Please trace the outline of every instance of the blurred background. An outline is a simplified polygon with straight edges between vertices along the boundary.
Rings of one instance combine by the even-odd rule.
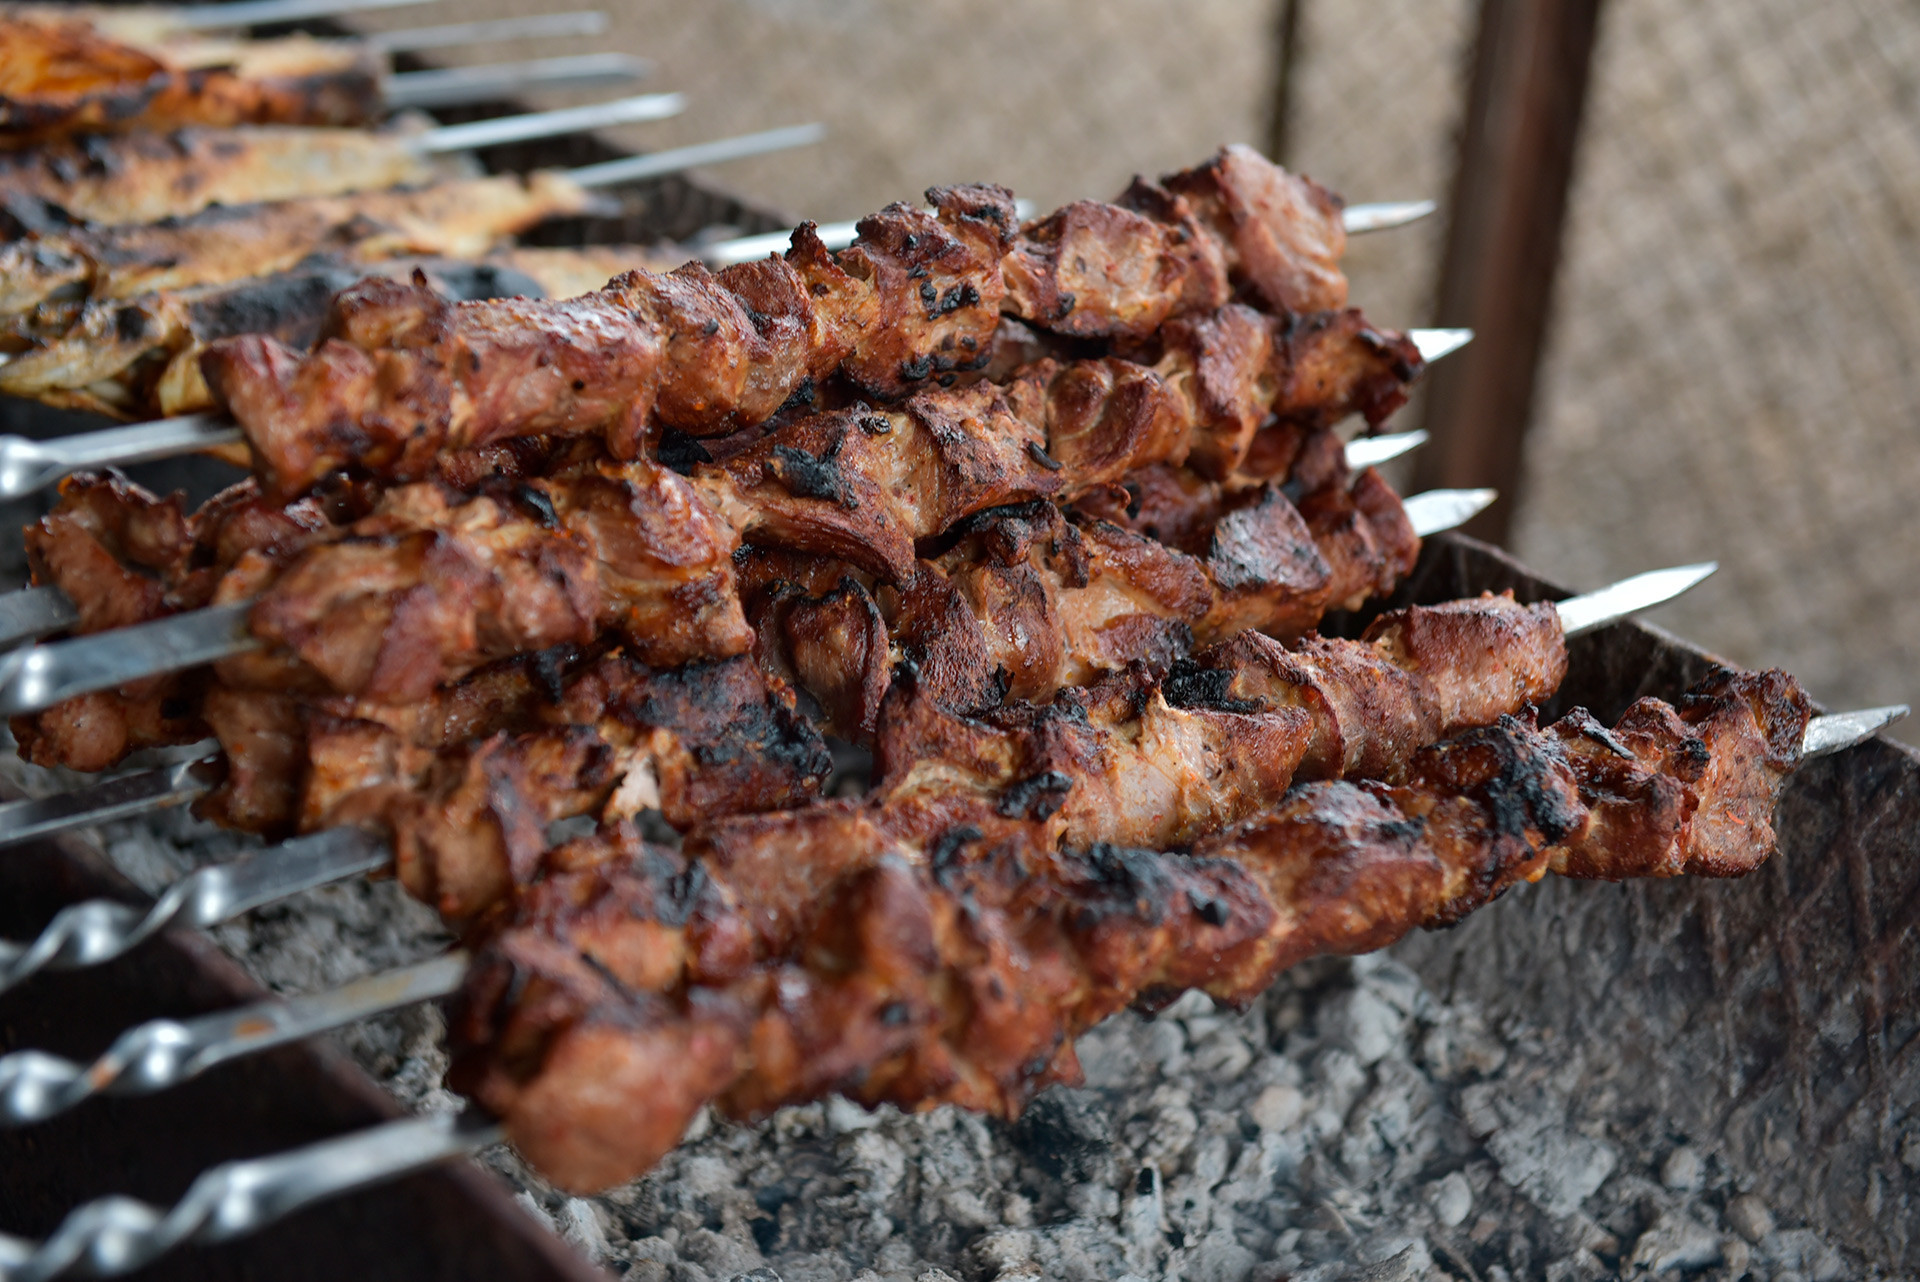
[[[1119,0],[924,5],[895,0],[603,0],[615,28],[581,47],[629,49],[658,60],[658,86],[695,92],[684,117],[614,133],[621,145],[644,150],[814,118],[833,128],[827,144],[701,175],[763,207],[817,220],[853,217],[942,181],[998,180],[1041,206],[1116,193],[1132,175],[1194,164],[1224,141],[1250,141],[1357,201],[1436,196],[1443,215],[1413,229],[1356,241],[1349,258],[1354,300],[1385,325],[1478,324],[1483,335],[1449,385],[1404,410],[1398,426],[1429,425],[1438,439],[1420,466],[1425,483],[1501,484],[1515,499],[1480,530],[1575,589],[1680,560],[1718,559],[1722,573],[1653,620],[1740,663],[1788,666],[1831,707],[1915,700],[1920,691],[1920,7],[1907,0],[1585,0],[1538,29],[1519,0],[1191,0],[1178,6]],[[526,0],[466,0],[464,17],[528,11]],[[474,62],[514,56],[514,49],[475,46],[461,55]],[[398,26],[419,20],[404,9],[356,21]],[[1504,72],[1485,50],[1506,41]]]

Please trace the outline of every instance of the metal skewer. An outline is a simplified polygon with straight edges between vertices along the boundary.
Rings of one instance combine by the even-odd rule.
[[[175,882],[145,911],[114,900],[90,900],[64,908],[29,946],[0,941],[0,993],[42,969],[75,969],[101,964],[125,953],[161,929],[176,923],[200,930],[218,924],[298,892],[380,869],[391,859],[388,850],[377,838],[355,829],[340,828],[296,839],[225,864],[203,867]]]
[[[682,113],[687,102],[683,94],[667,93],[635,96],[592,105],[508,116],[427,130],[407,140],[407,146],[422,154],[441,154],[583,132],[621,124],[660,120]]]
[[[124,1196],[101,1198],[78,1207],[40,1244],[0,1234],[0,1282],[45,1282],[77,1267],[97,1276],[128,1272],[187,1242],[211,1242],[241,1236],[321,1199],[382,1182],[504,1140],[499,1124],[470,1113],[406,1119],[262,1158],[223,1164],[203,1173],[170,1212]],[[237,1024],[247,1015],[277,1020],[289,1030],[300,1016],[332,1003],[345,1006],[355,997],[384,1010],[368,990],[383,984],[416,987],[414,1001],[440,995],[458,981],[437,968],[455,963],[456,954],[323,995],[171,1025],[164,1021],[134,1029],[117,1042],[125,1057],[105,1056],[99,1063],[114,1074],[108,1089],[149,1089],[141,1075],[150,1056],[161,1077],[192,1075],[188,1065],[210,1063],[306,1034],[294,1031],[249,1045],[247,1033],[221,1038],[219,1023]],[[1814,718],[1803,736],[1803,758],[1851,746],[1908,710],[1901,706]],[[16,1081],[53,1068],[52,1056],[11,1071]]]
[[[210,759],[127,775],[52,798],[17,801],[0,806],[0,847],[19,844],[30,839],[95,824],[191,799],[212,786],[217,777],[218,759]],[[1596,628],[1669,601],[1704,579],[1703,566],[1640,575],[1608,588],[1558,603],[1563,628],[1571,635]]]
[[[578,168],[567,173],[574,181],[588,188],[610,186],[639,181],[685,170],[818,143],[825,138],[827,130],[823,124],[810,123],[618,159]]]
[[[582,90],[624,85],[652,74],[654,64],[645,59],[617,51],[494,64],[396,73],[386,78],[382,94],[388,108],[435,108],[501,98],[512,98],[531,91],[560,88]]]
[[[588,10],[546,14],[535,14],[492,20],[475,21],[384,32],[361,33],[354,38],[381,53],[405,53],[475,44],[521,40],[603,35],[609,25],[608,15],[601,11]]]
[[[76,469],[117,466],[200,451],[244,442],[240,428],[213,413],[201,413],[41,441],[17,436],[0,436],[0,500],[22,497],[48,487]],[[1407,332],[1429,363],[1459,348],[1473,337],[1470,329],[1418,329]],[[613,166],[628,166],[637,161],[664,161],[677,154],[676,165],[685,165],[685,156],[696,147],[609,162]],[[703,144],[717,149],[727,143]]]
[[[96,1094],[150,1093],[178,1084],[221,1062],[457,991],[468,957],[457,950],[437,958],[355,981],[329,992],[288,999],[274,999],[185,1021],[158,1019],[126,1031],[92,1064],[85,1066],[43,1052],[27,1050],[0,1057],[0,1124],[22,1124],[46,1119]],[[1803,734],[1801,757],[1805,760],[1843,750],[1909,714],[1904,704],[1812,718]],[[1585,599],[1588,604],[1654,578],[1645,574]],[[264,906],[258,887],[249,906]],[[340,872],[341,879],[366,869]],[[306,886],[320,884],[309,875]],[[344,869],[355,855],[337,865]],[[370,838],[366,857],[373,858]]]
[[[469,961],[465,952],[454,951],[428,961],[363,978],[327,992],[285,999],[274,998],[188,1020],[157,1019],[129,1029],[88,1066],[32,1049],[0,1056],[0,1125],[18,1125],[40,1121],[64,1111],[97,1094],[146,1094],[177,1085],[223,1062],[355,1023],[362,1019],[449,995],[458,989]]]
[[[129,1272],[188,1242],[212,1243],[245,1235],[312,1203],[397,1177],[502,1141],[499,1125],[473,1114],[418,1117],[390,1123],[263,1158],[226,1163],[204,1172],[169,1212],[128,1197],[103,1197],[73,1210],[47,1240],[38,1244],[0,1234],[0,1282],[43,1282],[75,1269],[99,1276]]]
[[[149,622],[61,641],[23,646],[0,657],[0,715],[20,715],[40,711],[72,697],[248,653],[261,644],[246,629],[251,600],[183,613]],[[1492,489],[1434,490],[1410,497],[1403,504],[1414,531],[1422,538],[1457,526],[1491,505],[1498,493]]]
[[[1431,214],[1438,207],[1433,200],[1348,206],[1343,212],[1343,225],[1350,235],[1391,229],[1407,225]],[[698,248],[695,252],[711,266],[718,267],[754,260],[787,249],[791,232],[774,232],[730,239]],[[815,226],[816,233],[828,248],[839,249],[851,244],[857,235],[857,222],[847,221]],[[1023,220],[1031,215],[1021,212]]]
[[[183,31],[206,31],[293,22],[316,18],[330,17],[352,12],[399,8],[424,3],[430,0],[233,0],[227,3],[176,6],[169,14],[175,29]]]

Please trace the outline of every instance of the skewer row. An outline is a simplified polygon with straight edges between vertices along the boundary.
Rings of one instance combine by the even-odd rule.
[[[0,1237],[0,1275],[10,1279],[51,1277],[80,1265],[99,1272],[123,1271],[148,1261],[183,1241],[214,1241],[252,1229],[315,1199],[359,1187],[498,1140],[504,1132],[492,1121],[469,1117],[410,1120],[259,1161],[231,1164],[206,1173],[177,1207],[165,1212],[127,1199],[110,1199],[78,1209],[43,1245]],[[185,1022],[157,1021],[126,1032],[96,1063],[85,1067],[31,1051],[0,1058],[0,1114],[14,1124],[38,1120],[78,1104],[94,1092],[159,1090],[225,1060],[418,1001],[449,995],[464,982],[469,1013],[475,1018],[512,1018],[511,1009],[489,1015],[488,962],[455,953],[360,982],[335,991]],[[33,943],[0,951],[0,990],[42,968],[95,964],[134,946],[168,924],[210,926],[302,888],[372,872],[395,859],[394,849],[376,835],[350,826],[315,833],[219,867],[203,869],[176,883],[147,914],[110,903],[71,906]],[[250,604],[242,602],[95,636],[16,650],[5,658],[4,704],[9,712],[33,712],[85,690],[111,688],[189,666],[235,658],[256,648],[259,642],[245,626]],[[12,441],[0,449],[0,483],[35,489],[74,467],[155,457],[234,442],[235,430],[209,417],[195,416],[47,446]],[[42,834],[180,802],[204,793],[214,777],[203,760],[113,781],[83,795],[0,808],[0,839]],[[1299,738],[1306,714],[1284,704],[1264,703],[1257,715],[1245,711],[1262,700],[1211,678],[1229,675],[1218,667],[1181,673],[1194,703],[1169,704],[1170,686],[1143,687],[1126,713],[1080,712],[1083,723],[1103,727],[1099,733],[1128,734],[1131,723],[1162,708],[1199,726],[1210,717],[1263,715],[1269,728],[1290,727],[1299,751],[1316,752]],[[1017,781],[1019,786],[987,787],[979,820],[989,826],[1006,820],[1007,841],[1035,843],[1031,874],[1047,894],[1083,894],[1066,883],[1056,886],[1047,877],[1071,874],[1077,855],[1061,853],[1059,866],[1050,872],[1041,851],[1054,849],[1064,831],[1058,805],[1044,798],[1075,783],[1071,776],[1048,773]],[[1677,595],[1712,569],[1698,566],[1648,574],[1560,604],[1544,615],[1557,642]],[[1782,695],[1778,715],[1795,722],[1796,734],[1786,755],[1795,759],[1849,745],[1902,711],[1890,709],[1808,720],[1790,696]],[[1258,919],[1260,898],[1236,899],[1231,876],[1216,888],[1225,898],[1202,892],[1203,879],[1184,892],[1204,931],[1242,930],[1240,947],[1281,947],[1267,958],[1293,956],[1269,937],[1243,934]],[[10,641],[58,630],[73,623],[72,602],[41,588],[0,600],[0,629]],[[1416,537],[1452,527],[1491,498],[1484,490],[1418,495],[1404,503],[1403,515]],[[868,804],[860,821],[880,824],[884,841],[907,841],[898,816],[916,805],[916,776],[889,768],[886,799]],[[705,160],[669,160],[667,154],[613,162],[569,175],[581,186],[633,180],[663,163],[706,163],[718,153],[712,148],[686,150]],[[515,1124],[516,1094],[527,1084],[510,1082],[485,1065],[483,1052],[480,1078],[468,1078],[476,1095]],[[1428,204],[1346,210],[1347,231],[1373,230],[1401,223],[1431,210]],[[1357,441],[1347,446],[1347,466],[1365,468],[1419,443],[1410,435]],[[1426,766],[1408,766],[1403,752],[1418,743],[1399,743],[1396,770],[1429,769],[1453,752],[1479,752],[1478,741],[1445,739],[1414,754]],[[817,820],[838,823],[854,813],[824,803],[763,818],[783,832]],[[1579,863],[1600,856],[1580,853],[1573,827],[1547,821],[1541,841],[1551,846],[1564,838],[1575,843],[1560,870],[1573,875],[1611,875]],[[1179,878],[1204,865],[1213,877],[1238,864],[1233,856],[1190,859],[1138,854]],[[1357,794],[1399,806],[1414,804],[1433,783],[1402,779],[1391,793],[1383,783]],[[752,262],[769,248],[751,238],[739,244],[708,246],[704,256],[715,265]],[[1220,833],[1202,828],[1202,849],[1253,841],[1261,825],[1283,821],[1257,817],[1245,826]],[[1421,357],[1431,361],[1467,338],[1463,333],[1415,332],[1415,347]],[[613,1172],[575,1164],[564,1143],[535,1157],[552,1159],[574,1184]],[[1506,737],[1520,752],[1540,736],[1503,720],[1498,728],[1468,733]],[[1429,906],[1397,926],[1402,930],[1475,905]],[[826,1087],[768,1080],[751,1088],[769,1092],[768,1105],[779,1100],[779,1090],[806,1092]],[[1533,852],[1533,863],[1498,866],[1498,877],[1536,876],[1547,868]],[[1083,467],[1051,456],[1052,441],[1028,448],[1042,468]],[[995,733],[1014,743],[1022,732],[1017,724],[992,722]],[[467,136],[442,134],[439,141],[453,147],[478,145]],[[1224,977],[1195,971],[1184,983],[1225,983]],[[738,876],[741,868],[720,858],[714,865],[722,877]],[[1097,853],[1093,862],[1117,859],[1130,870],[1132,854]],[[237,14],[258,14],[259,6],[225,6],[229,22]],[[790,134],[745,145],[795,145]],[[1344,733],[1343,715],[1321,713],[1329,725]],[[1650,864],[1612,875],[1643,875],[1660,870]],[[416,40],[461,38],[442,28],[437,36],[419,33]],[[1072,295],[1050,320],[1063,321],[1074,301]],[[900,1018],[909,1024],[919,1019],[908,1002]],[[1321,655],[1315,643],[1308,642],[1300,655]],[[940,862],[955,856],[931,851],[921,853]],[[1469,788],[1451,801],[1472,805]],[[1554,769],[1560,759],[1550,753],[1539,759]],[[1542,695],[1537,694],[1520,698],[1515,712]],[[1091,1021],[1100,1015],[1084,1013],[1061,1017]],[[665,110],[659,105],[628,107],[629,111]],[[823,485],[825,481],[802,479],[801,489]],[[961,875],[986,876],[984,864]],[[1017,1096],[993,1106],[1018,1108]],[[1009,810],[1009,798],[1016,792],[1025,799]],[[1619,747],[1623,759],[1634,760],[1634,750]],[[848,226],[841,234],[851,242],[856,230]],[[496,125],[491,137],[502,138],[504,126]],[[962,842],[981,839],[976,828]],[[1309,659],[1273,659],[1277,662],[1302,663]],[[663,1116],[679,1106],[663,1103]],[[604,834],[591,840],[624,840]],[[1369,948],[1385,941],[1369,936]],[[1327,777],[1340,778],[1344,764]],[[1582,804],[1570,792],[1568,805]],[[920,680],[910,672],[908,687]],[[883,765],[889,749],[881,744]],[[929,303],[929,320],[938,310]],[[962,800],[964,790],[947,799]]]

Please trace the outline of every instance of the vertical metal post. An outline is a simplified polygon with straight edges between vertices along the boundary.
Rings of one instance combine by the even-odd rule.
[[[1505,540],[1518,495],[1523,447],[1542,355],[1602,0],[1482,0],[1460,159],[1455,179],[1436,315],[1438,325],[1473,327],[1476,340],[1431,373],[1424,424],[1433,439],[1416,464],[1416,487],[1497,486],[1502,500],[1467,526],[1467,532],[1494,542]]]

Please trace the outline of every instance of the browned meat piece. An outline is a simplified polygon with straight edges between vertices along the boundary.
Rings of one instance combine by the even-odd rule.
[[[1272,308],[1293,314],[1334,310],[1345,306],[1348,286],[1337,265],[1346,245],[1341,199],[1304,177],[1290,174],[1242,144],[1225,147],[1208,164],[1162,178],[1157,192],[1138,182],[1121,202],[1152,211],[1162,206],[1168,193],[1182,200],[1222,247],[1230,277]]]
[[[24,531],[25,549],[34,583],[58,585],[80,614],[76,632],[91,633],[141,622],[164,615],[167,580],[181,576],[193,551],[193,535],[181,495],[160,499],[117,474],[77,473],[60,485],[60,501],[53,512]]]
[[[1426,365],[1415,344],[1403,333],[1375,328],[1356,308],[1299,315],[1278,326],[1270,376],[1275,383],[1270,409],[1275,418],[1309,427],[1329,427],[1351,414],[1359,414],[1371,425],[1377,425],[1406,403],[1409,386],[1421,376]]]
[[[212,581],[200,564],[211,556],[236,555],[241,544],[273,548],[325,524],[318,499],[307,499],[287,509],[258,514],[247,500],[253,486],[237,487],[189,519],[179,494],[163,500],[113,474],[78,473],[63,483],[57,509],[26,530],[25,540],[34,583],[59,587],[77,607],[81,634],[140,623],[204,603]],[[38,714],[13,718],[11,725],[23,757],[40,765],[102,771],[138,749],[192,742],[208,733],[202,707],[205,674],[172,674],[68,700]]]
[[[429,182],[443,175],[432,159],[408,144],[404,135],[359,129],[268,126],[225,129],[196,128],[89,136],[0,153],[0,206],[26,198],[53,206],[76,219],[97,224],[145,223],[188,216],[212,205],[245,205]]]
[[[863,407],[798,416],[723,463],[695,467],[692,482],[748,541],[833,556],[889,578],[903,579],[913,572],[914,541],[939,535],[956,521],[989,507],[1057,493],[1062,473],[1044,453],[1045,433],[1016,413],[1006,394],[989,382],[968,387],[920,393],[894,412]]]
[[[306,198],[267,205],[216,206],[184,219],[34,235],[0,246],[0,314],[20,313],[42,303],[57,291],[121,301],[156,292],[223,283],[288,270],[314,253],[324,252],[366,262],[408,254],[470,257],[484,254],[501,239],[555,215],[580,212],[589,205],[588,193],[561,175],[540,173],[449,181],[425,187]]]
[[[406,258],[363,264],[342,257],[315,255],[286,272],[241,281],[147,295],[129,300],[56,300],[0,323],[0,348],[12,349],[0,372],[0,392],[128,419],[165,417],[210,409],[215,403],[201,370],[201,356],[210,341],[246,334],[264,335],[295,348],[308,348],[320,335],[335,295],[369,276],[408,282],[420,271],[435,291],[452,300],[560,297],[591,290],[641,259],[636,249],[611,254],[589,250],[505,250],[478,261]]]
[[[311,757],[298,819],[303,831],[350,823],[380,832],[393,844],[397,873],[410,892],[452,920],[470,919],[497,904],[529,876],[548,847],[547,825],[560,819],[590,814],[610,823],[656,809],[667,822],[683,829],[718,816],[778,809],[816,798],[832,764],[820,735],[795,711],[790,691],[766,680],[746,658],[658,671],[611,653],[562,678],[521,664],[502,669],[479,708],[455,717],[392,718],[385,709],[361,706],[316,707],[305,745]]]
[[[653,464],[600,462],[513,485],[504,493],[463,498],[432,482],[400,487],[382,495],[374,512],[300,555],[278,573],[247,556],[221,581],[219,600],[259,599],[250,616],[254,634],[296,656],[325,689],[383,703],[409,704],[490,661],[566,643],[585,645],[605,629],[617,632],[640,660],[665,665],[743,653],[752,642],[734,587],[732,530],[715,520],[683,478]],[[256,685],[228,662],[221,674],[236,685]]]
[[[1227,302],[1230,292],[1226,262],[1220,246],[1193,221],[1183,202],[1169,202],[1168,217],[1155,217],[1113,204],[1078,200],[1023,228],[1004,262],[1009,311],[1052,332],[1084,338],[1146,338],[1175,314],[1212,310]]]
[[[864,282],[878,299],[878,308],[842,367],[851,383],[871,395],[894,400],[955,372],[976,369],[986,363],[1006,290],[1000,266],[1017,228],[1012,192],[990,184],[931,188],[926,194],[934,212],[896,203],[859,222],[857,242],[838,258],[841,269]]]
[[[1193,987],[1231,1004],[1247,1002],[1287,967],[1314,956],[1376,950],[1417,927],[1446,926],[1515,885],[1556,869],[1580,877],[1675,873],[1697,855],[1714,871],[1752,868],[1771,852],[1765,824],[1791,765],[1809,708],[1789,679],[1773,674],[1723,674],[1696,692],[1639,756],[1622,741],[1600,745],[1618,760],[1613,784],[1653,792],[1677,765],[1691,802],[1638,829],[1613,825],[1606,810],[1616,794],[1592,797],[1564,744],[1595,738],[1587,727],[1543,733],[1512,717],[1417,752],[1397,784],[1329,782],[1299,786],[1267,814],[1203,841],[1186,857],[1095,846],[1083,854],[1037,849],[1013,829],[949,811],[945,833],[899,837],[882,825],[849,828],[844,805],[761,819],[754,837],[815,872],[811,900],[797,913],[750,860],[701,849],[703,876],[618,829],[570,844],[479,953],[451,1025],[457,1086],[502,1117],[519,1151],[556,1183],[585,1192],[633,1177],[666,1153],[703,1103],[742,1118],[836,1091],[865,1102],[924,1108],[944,1101],[1012,1117],[1045,1085],[1080,1080],[1072,1039],[1128,1004],[1158,1005]],[[775,919],[789,946],[770,953],[765,925]],[[1637,724],[1668,721],[1648,704]]]
[[[0,145],[21,146],[74,133],[257,123],[354,126],[375,119],[381,110],[382,61],[364,46],[294,37],[270,41],[183,40],[142,48],[108,37],[84,21],[7,14],[0,21]]]
[[[1007,699],[1039,701],[1139,662],[1158,675],[1192,647],[1258,629],[1286,639],[1310,632],[1328,609],[1389,591],[1412,566],[1419,548],[1396,498],[1374,472],[1364,473],[1351,493],[1343,462],[1331,476],[1338,493],[1314,497],[1312,523],[1273,485],[1234,494],[1179,469],[1153,468],[1133,474],[1125,488],[1095,492],[1071,515],[1044,501],[991,509],[956,525],[943,551],[916,563],[908,576],[872,576],[862,564],[758,551],[744,561],[743,597],[762,663],[820,701],[834,732],[857,742],[871,738],[883,697],[899,664],[912,665],[921,689],[956,713],[983,712]]]
[[[1552,604],[1519,605],[1510,594],[1389,611],[1374,622],[1358,642],[1310,635],[1287,645],[1253,631],[1208,648],[1176,666],[1166,681],[1166,698],[1176,706],[1232,708],[1247,711],[1298,707],[1311,715],[1312,739],[1299,764],[1300,779],[1395,778],[1415,750],[1469,727],[1486,725],[1549,699],[1566,674],[1567,654],[1558,614]]]
[[[401,481],[429,475],[442,454],[489,445],[509,435],[570,434],[575,423],[590,422],[617,434],[632,430],[619,424],[646,421],[661,349],[657,337],[605,294],[551,303],[512,298],[454,305],[427,287],[373,278],[338,295],[316,351],[304,360],[273,338],[247,337],[214,342],[201,364],[214,393],[248,429],[257,468],[274,493],[294,495],[348,464]]]

